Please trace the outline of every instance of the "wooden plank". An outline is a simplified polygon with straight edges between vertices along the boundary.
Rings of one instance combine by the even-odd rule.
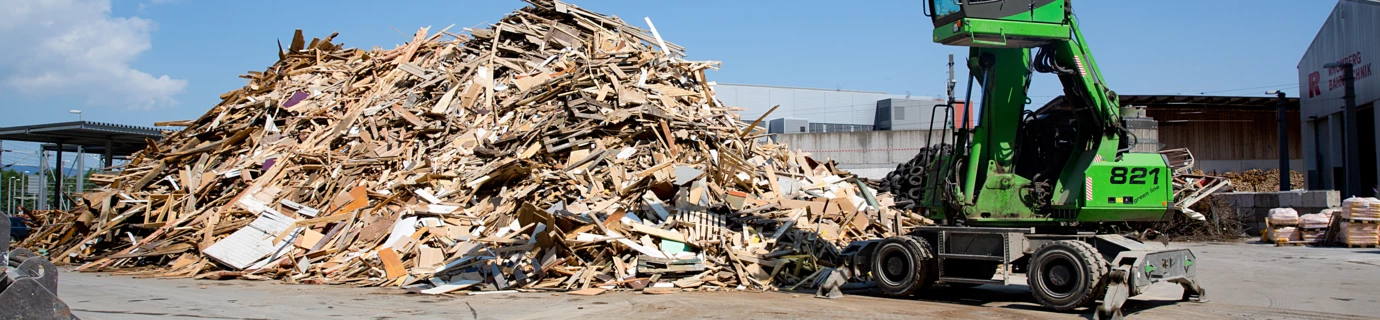
[[[582,296],[593,296],[601,294],[607,291],[606,289],[598,288],[588,288],[584,289],[578,290],[568,292],[568,294]]]
[[[684,235],[677,231],[667,230],[643,225],[635,223],[625,225],[635,232],[637,232],[665,239],[686,243],[688,243]]]
[[[381,261],[384,265],[385,274],[388,279],[395,279],[406,275],[402,262],[397,253],[391,248],[383,248],[378,251],[378,255]]]
[[[133,184],[129,186],[129,190],[141,190],[155,179],[162,175],[163,172],[166,168],[166,162],[159,160],[152,169],[146,173],[137,181]]]

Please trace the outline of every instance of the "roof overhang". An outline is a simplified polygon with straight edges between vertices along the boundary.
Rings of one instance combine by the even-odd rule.
[[[112,155],[129,155],[145,148],[148,140],[158,141],[162,139],[165,130],[154,128],[97,122],[78,121],[7,127],[0,128],[0,140],[21,141],[53,144],[52,148],[45,148],[45,150],[56,150],[56,144],[62,144],[64,151],[78,146],[90,147],[104,153],[105,148],[108,144]]]
[[[1121,95],[1118,102],[1123,106],[1143,106],[1149,109],[1192,108],[1199,109],[1228,110],[1275,110],[1278,106],[1278,98],[1265,96],[1208,96],[1186,95]],[[1065,102],[1065,96],[1060,96],[1053,99],[1040,108],[1038,112],[1057,111],[1067,111],[1072,107]],[[1298,98],[1285,98],[1286,110],[1298,110],[1300,104]]]

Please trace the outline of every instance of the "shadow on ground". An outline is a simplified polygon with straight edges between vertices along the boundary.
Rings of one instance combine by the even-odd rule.
[[[920,292],[913,297],[905,298],[899,298],[882,295],[874,289],[861,289],[845,290],[845,294],[852,295],[903,300],[915,300],[931,302],[983,307],[993,307],[1017,310],[1048,312],[1053,310],[1040,305],[1029,292],[1028,286],[1016,284],[1005,286],[985,285],[969,288],[950,287],[941,284]],[[1131,316],[1157,308],[1183,303],[1192,303],[1173,300],[1128,300],[1123,306],[1122,311],[1127,316]],[[1088,319],[1092,319],[1093,308],[1080,308],[1065,313],[1078,315]],[[800,290],[796,292],[813,294],[813,291]]]

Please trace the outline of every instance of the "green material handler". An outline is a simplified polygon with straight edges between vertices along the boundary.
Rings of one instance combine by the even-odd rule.
[[[846,265],[856,269],[853,274],[869,274],[884,295],[905,296],[940,282],[952,287],[1011,284],[1013,274],[1024,273],[1032,294],[1044,306],[1060,311],[1093,306],[1098,317],[1120,317],[1120,304],[1154,282],[1173,282],[1183,286],[1185,300],[1203,301],[1205,292],[1195,279],[1196,259],[1188,249],[1170,249],[1166,243],[1095,233],[1100,223],[1170,220],[1178,212],[1200,220],[1203,216],[1186,209],[1186,199],[1176,199],[1174,170],[1168,157],[1157,152],[1133,152],[1139,141],[1124,121],[1116,94],[1108,88],[1080,31],[1068,0],[927,0],[926,13],[934,22],[933,41],[946,45],[969,47],[968,105],[978,106],[955,111],[953,102],[935,107],[935,129],[953,133],[935,143],[931,141],[920,188],[921,200],[912,206],[939,225],[915,228],[902,236],[854,243],[844,250]],[[1029,81],[1035,72],[1056,74],[1071,105],[1070,111],[1044,114],[1027,111]],[[974,82],[982,89],[977,101],[972,100]]]

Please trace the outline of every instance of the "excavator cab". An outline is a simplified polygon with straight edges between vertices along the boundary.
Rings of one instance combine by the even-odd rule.
[[[1016,48],[1031,48],[1040,46],[1056,40],[1069,40],[1071,35],[1070,24],[1065,19],[1068,8],[1067,0],[929,0],[924,13],[931,18],[935,28],[933,41],[947,45],[975,47]]]

